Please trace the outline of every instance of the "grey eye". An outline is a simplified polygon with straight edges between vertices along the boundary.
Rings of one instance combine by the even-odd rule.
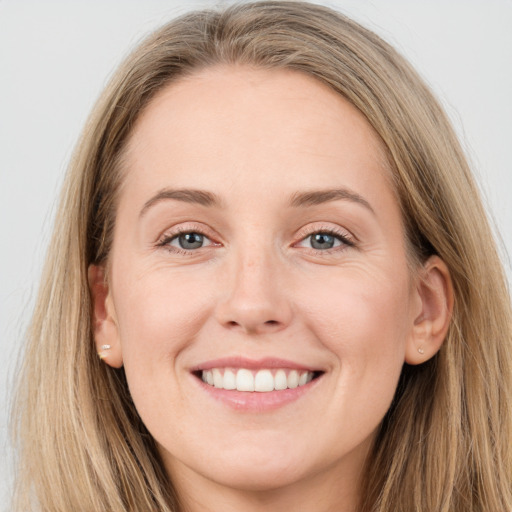
[[[318,250],[324,250],[333,248],[337,241],[339,246],[339,240],[334,236],[328,233],[316,233],[309,236],[311,247]]]
[[[182,233],[173,239],[170,244],[172,246],[179,247],[186,250],[190,250],[197,249],[203,247],[205,240],[205,236],[198,233],[192,232],[188,232],[186,233]]]
[[[337,235],[333,233],[320,231],[311,234],[303,239],[297,246],[313,249],[319,251],[323,251],[343,246],[349,246],[353,245],[348,239],[341,235]]]

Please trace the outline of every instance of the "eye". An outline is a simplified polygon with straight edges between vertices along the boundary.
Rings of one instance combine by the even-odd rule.
[[[309,243],[310,247],[317,250],[326,250],[331,249],[337,246],[341,245],[341,241],[333,235],[329,233],[314,233],[305,239],[302,243]]]
[[[205,236],[199,233],[193,232],[189,232],[185,233],[182,233],[175,237],[170,241],[169,245],[182,248],[180,249],[190,250],[197,249],[201,247],[205,244],[205,240],[209,240]]]
[[[309,239],[312,248],[320,250],[329,249],[334,248],[336,245],[340,245],[340,241],[335,238],[332,234],[326,233],[318,233],[310,235]]]
[[[171,247],[189,251],[197,249],[211,245],[212,243],[209,238],[202,234],[197,232],[189,231],[191,232],[183,232],[176,235],[168,238],[162,241],[162,245],[170,246]]]
[[[309,248],[320,251],[325,251],[344,246],[354,246],[353,242],[345,235],[327,231],[320,231],[318,232],[312,233],[303,239],[297,246],[302,247]]]

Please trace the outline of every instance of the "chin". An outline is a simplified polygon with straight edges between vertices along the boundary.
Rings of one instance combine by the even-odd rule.
[[[286,487],[291,485],[299,481],[306,476],[302,471],[298,471],[299,466],[295,463],[284,463],[284,461],[265,465],[249,461],[245,464],[238,462],[233,464],[227,461],[214,471],[209,470],[204,476],[217,483],[234,489],[257,492],[270,491]]]
[[[269,438],[263,447],[261,434],[258,442],[251,442],[246,438],[244,443],[233,441],[230,447],[224,445],[224,449],[212,450],[205,446],[198,450],[190,457],[190,453],[182,458],[178,455],[179,459],[171,456],[165,449],[162,455],[171,479],[176,476],[180,478],[184,468],[218,485],[245,491],[270,491],[289,486],[305,478],[310,472],[314,472],[314,461],[308,458],[308,453],[304,453],[296,443],[287,442],[281,438],[282,443],[277,444]]]

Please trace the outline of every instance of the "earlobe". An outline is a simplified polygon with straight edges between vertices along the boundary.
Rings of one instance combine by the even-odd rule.
[[[444,262],[437,256],[432,256],[425,263],[419,273],[416,289],[416,293],[421,305],[419,313],[414,317],[414,324],[406,347],[405,362],[412,365],[421,364],[435,355],[441,347],[447,334],[453,311],[453,286],[448,268]]]
[[[118,368],[122,366],[122,355],[116,316],[114,306],[105,273],[105,267],[102,265],[90,265],[88,269],[88,280],[92,303],[92,318],[91,320],[96,351],[99,357],[109,365],[113,367]]]

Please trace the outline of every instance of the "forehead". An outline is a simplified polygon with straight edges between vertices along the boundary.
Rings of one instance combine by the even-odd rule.
[[[362,114],[339,94],[311,76],[292,70],[269,70],[235,66],[215,66],[180,79],[161,90],[143,111],[132,132],[126,151],[126,181],[137,190],[151,192],[168,186],[181,187],[205,188],[220,193],[236,185],[250,191],[263,184],[267,187],[275,186],[292,193],[297,188],[315,188],[339,185],[355,188],[371,188],[372,183],[391,190],[385,150],[379,137]]]

